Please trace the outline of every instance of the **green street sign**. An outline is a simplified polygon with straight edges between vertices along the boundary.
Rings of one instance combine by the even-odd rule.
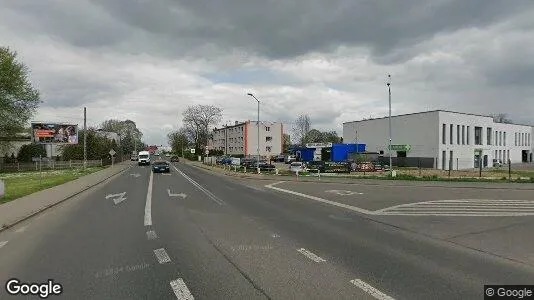
[[[393,151],[402,151],[409,152],[411,149],[411,145],[391,145],[390,150]]]

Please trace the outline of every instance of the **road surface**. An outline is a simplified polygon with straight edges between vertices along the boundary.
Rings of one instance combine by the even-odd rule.
[[[0,233],[0,279],[4,285],[11,277],[27,283],[51,280],[62,285],[62,293],[49,299],[482,299],[484,284],[531,284],[534,280],[534,266],[527,260],[515,260],[446,241],[416,230],[408,230],[387,222],[387,218],[405,218],[397,222],[423,224],[419,216],[377,215],[367,214],[266,187],[270,182],[241,181],[208,173],[191,166],[177,163],[170,174],[152,174],[149,167],[135,166],[103,185],[85,192],[61,205]],[[362,209],[372,211],[403,203],[405,199],[380,187],[364,187],[361,197],[369,197]],[[314,188],[281,183],[279,187],[319,198],[319,183]],[[439,199],[434,195],[425,198],[421,190],[413,189],[418,201]],[[337,192],[331,192],[333,201],[354,205]],[[434,216],[432,220],[449,224],[449,216]],[[0,299],[18,299],[2,289]],[[532,222],[531,216],[518,216],[522,222]],[[330,187],[338,191],[343,187]],[[522,245],[509,245],[511,249]],[[463,191],[471,196],[473,191]]]

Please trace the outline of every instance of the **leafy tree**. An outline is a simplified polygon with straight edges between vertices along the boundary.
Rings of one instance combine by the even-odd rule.
[[[310,117],[306,114],[298,116],[293,129],[293,134],[297,143],[303,146],[306,142],[306,136],[310,130],[311,128],[311,122]]]
[[[285,134],[284,132],[283,137],[283,153],[287,153],[288,152],[290,147],[291,147],[291,139],[289,134]]]
[[[19,150],[17,157],[18,160],[22,162],[31,162],[33,157],[40,157],[38,156],[46,157],[47,155],[45,148],[40,144],[34,143],[30,143],[32,144],[26,144],[22,146]]]
[[[335,144],[342,143],[342,138],[338,136],[338,135],[336,131],[324,131],[326,132],[322,132],[322,136],[324,144],[325,143],[331,143]]]
[[[131,120],[121,120],[111,119],[105,121],[101,123],[100,128],[104,131],[110,132],[114,132],[120,135],[121,141],[120,148],[114,150],[120,153],[126,154],[131,153],[135,150],[139,151],[142,147],[143,144],[141,139],[143,135],[141,131],[137,127],[135,122]]]
[[[216,125],[221,121],[222,115],[222,109],[211,105],[196,105],[190,106],[183,112],[183,124],[188,135],[190,136],[197,151],[202,150],[207,143],[210,136],[209,127]]]
[[[28,67],[17,59],[17,53],[6,47],[0,47],[0,134],[7,136],[11,136],[24,130],[24,127],[32,116],[40,103],[39,91],[33,87],[30,81],[29,75],[30,71]],[[7,142],[3,142],[1,146],[8,146]]]
[[[112,149],[116,149],[116,142],[107,138],[97,134],[97,131],[93,128],[89,128],[87,131],[87,159],[90,160],[109,159],[109,151]],[[83,160],[83,142],[75,145],[62,145],[62,156],[63,160]],[[84,134],[86,134],[83,130],[79,130],[79,140],[83,141]]]
[[[493,121],[497,123],[512,123],[512,120],[508,118],[507,114],[503,113],[499,113],[497,114],[493,114],[489,116],[493,117]]]
[[[190,141],[187,134],[186,129],[182,128],[178,129],[180,130],[174,131],[172,132],[167,135],[168,139],[168,142],[172,149],[172,152],[181,154],[184,149],[185,148],[189,146]]]

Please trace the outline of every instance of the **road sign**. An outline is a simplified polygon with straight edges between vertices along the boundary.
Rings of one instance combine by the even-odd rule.
[[[209,150],[205,150],[205,155],[208,155],[209,154]]]
[[[113,156],[117,153],[112,149],[109,151],[109,153],[112,157]]]
[[[190,148],[191,154],[195,154],[195,149],[191,149]]]

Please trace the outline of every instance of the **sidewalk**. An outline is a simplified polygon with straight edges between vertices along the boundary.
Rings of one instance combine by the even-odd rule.
[[[375,179],[343,178],[328,176],[322,176],[319,178],[315,176],[305,177],[301,177],[282,175],[260,174],[256,174],[252,172],[247,173],[224,170],[218,167],[209,166],[197,161],[188,161],[184,159],[182,161],[189,165],[222,175],[230,176],[245,179],[265,180],[276,181],[312,182],[329,183],[352,184],[382,185],[430,187],[465,188],[501,189],[534,190],[534,184],[530,183],[502,183],[480,182],[437,181],[422,181]]]
[[[125,161],[97,172],[93,173],[54,187],[31,194],[0,205],[0,231],[24,220],[66,200],[102,182],[123,171],[131,166],[130,161]]]

